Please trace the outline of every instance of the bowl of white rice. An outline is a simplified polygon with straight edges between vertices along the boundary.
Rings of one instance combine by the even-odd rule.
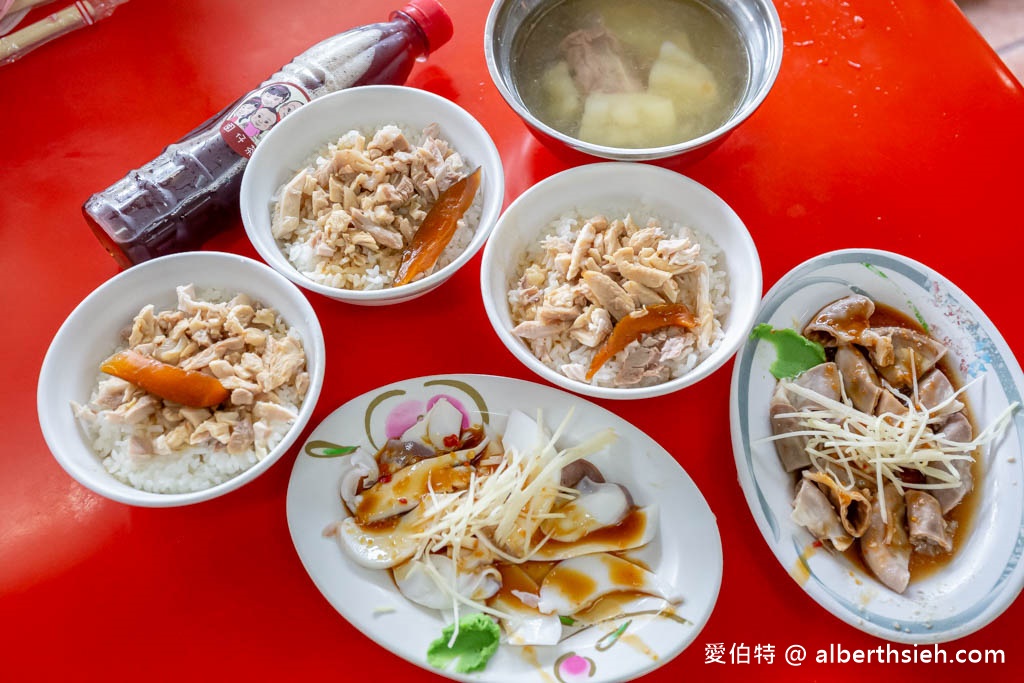
[[[484,251],[481,272],[482,295],[490,322],[506,347],[531,370],[555,385],[589,396],[613,399],[638,399],[666,394],[694,384],[725,364],[747,337],[761,297],[762,277],[757,248],[742,221],[726,203],[706,187],[676,172],[645,164],[616,162],[585,165],[552,176],[527,190],[501,216]]]
[[[158,258],[133,267],[102,284],[76,307],[55,335],[44,359],[37,388],[38,415],[44,438],[59,464],[84,487],[115,501],[145,507],[181,506],[215,498],[251,482],[278,461],[296,441],[314,410],[323,382],[325,362],[324,338],[316,314],[300,289],[266,265],[242,256],[216,252],[190,252]],[[154,388],[151,378],[115,376],[105,362],[132,354],[136,362],[165,373],[162,386]],[[194,387],[197,379],[204,388],[216,388],[204,401],[161,391]]]
[[[244,172],[240,195],[241,214],[247,235],[262,258],[276,270],[303,288],[352,304],[385,305],[411,300],[438,287],[474,256],[483,245],[498,218],[505,197],[502,162],[490,135],[474,117],[450,100],[424,90],[400,86],[363,86],[333,93],[306,104],[279,122],[258,145]],[[461,214],[453,232],[429,230],[431,209],[458,192],[478,168],[479,185]],[[403,278],[405,263],[427,243],[444,246]]]

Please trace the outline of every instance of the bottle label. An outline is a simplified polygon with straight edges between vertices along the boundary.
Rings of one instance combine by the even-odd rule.
[[[223,120],[220,127],[220,134],[230,147],[240,155],[250,158],[260,140],[282,119],[310,100],[310,96],[303,90],[294,84],[283,82],[276,82],[264,86],[248,94]]]

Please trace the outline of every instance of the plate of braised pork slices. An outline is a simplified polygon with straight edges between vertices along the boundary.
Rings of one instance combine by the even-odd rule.
[[[314,430],[296,460],[288,488],[287,513],[292,540],[308,573],[325,598],[354,626],[391,653],[451,679],[479,681],[615,681],[631,679],[668,662],[695,639],[713,610],[722,577],[722,548],[715,518],[697,487],[671,455],[635,427],[606,410],[568,393],[519,380],[479,375],[419,377],[382,387],[343,404]]]
[[[1024,584],[1024,463],[1022,459],[1024,378],[1016,358],[988,318],[961,290],[932,269],[895,253],[860,249],[831,252],[805,262],[783,277],[765,296],[752,335],[737,357],[732,380],[731,405],[732,436],[739,480],[761,533],[782,565],[810,596],[845,622],[888,640],[911,643],[947,642],[982,628],[1010,605]]]

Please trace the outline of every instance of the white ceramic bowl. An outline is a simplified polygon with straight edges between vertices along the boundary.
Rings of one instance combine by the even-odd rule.
[[[847,557],[817,549],[810,533],[790,519],[795,481],[779,464],[773,444],[763,439],[770,436],[769,404],[776,382],[768,370],[776,355],[769,343],[750,340],[739,350],[733,372],[730,409],[733,446],[739,481],[761,533],[784,569],[817,603],[850,625],[886,640],[907,643],[939,643],[966,636],[991,622],[1015,600],[1024,585],[1024,499],[1020,493],[1024,477],[1024,412],[1018,408],[1004,435],[983,449],[980,478],[975,482],[977,503],[965,522],[969,525],[962,544],[947,564],[926,576],[912,579],[904,594],[893,593]],[[927,325],[931,335],[946,344],[964,383],[977,380],[967,391],[968,403],[978,429],[992,425],[1011,403],[1023,402],[1024,380],[1019,363],[993,324],[965,293],[936,271],[901,255],[877,250],[850,249],[827,253],[804,262],[782,277],[765,297],[755,322],[799,330],[823,305],[849,294],[861,294],[911,315]]]
[[[211,499],[243,486],[270,468],[294,443],[311,416],[322,387],[325,364],[325,349],[322,331],[315,312],[301,291],[278,273],[256,261],[237,255],[215,252],[192,252],[161,257],[133,267],[102,284],[77,306],[57,332],[44,358],[37,389],[37,409],[43,435],[52,453],[64,469],[82,485],[107,498],[132,505],[151,507],[179,506]],[[95,386],[100,363],[111,355],[120,343],[120,333],[145,304],[154,304],[158,310],[176,306],[175,287],[193,282],[197,289],[218,288],[232,293],[243,292],[278,311],[286,322],[302,336],[311,384],[295,421],[278,445],[262,461],[231,479],[207,489],[191,493],[165,494],[146,492],[122,483],[106,471],[98,455],[92,450],[73,415],[70,402],[86,403]]]
[[[334,299],[360,305],[382,305],[398,303],[418,297],[439,286],[475,255],[485,242],[500,213],[504,197],[504,178],[501,160],[493,141],[481,124],[462,108],[441,96],[423,90],[401,86],[364,86],[340,91],[311,101],[278,123],[260,143],[245,169],[240,192],[241,215],[247,235],[262,258],[276,270],[300,286]],[[468,167],[482,166],[482,212],[473,238],[465,251],[450,264],[422,279],[400,287],[369,291],[350,290],[332,287],[315,282],[306,277],[289,262],[270,232],[275,193],[321,148],[352,129],[371,130],[387,124],[394,124],[408,130],[419,131],[431,123],[439,124],[441,134],[466,161]]]
[[[672,171],[651,165],[622,162],[608,162],[582,166],[551,176],[523,193],[501,216],[484,251],[481,273],[481,288],[487,314],[500,339],[519,360],[540,376],[554,384],[581,394],[607,399],[637,399],[667,394],[689,386],[713,373],[731,357],[749,333],[761,296],[762,279],[759,257],[752,238],[739,217],[723,200],[698,182]],[[610,217],[624,217],[626,211],[659,217],[663,222],[690,225],[714,241],[722,250],[732,304],[723,326],[724,336],[718,348],[686,374],[657,385],[632,388],[607,388],[573,380],[543,364],[512,331],[513,325],[507,295],[521,257],[557,217],[573,211],[586,215],[602,213]]]

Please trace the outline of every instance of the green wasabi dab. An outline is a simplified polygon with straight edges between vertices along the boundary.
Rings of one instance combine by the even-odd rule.
[[[475,613],[462,617],[459,621],[459,633],[451,647],[448,646],[454,632],[455,624],[450,624],[443,629],[442,636],[431,643],[427,651],[427,660],[430,665],[439,669],[444,669],[455,660],[454,670],[459,673],[469,673],[482,670],[497,650],[500,638],[500,630],[497,624],[485,614]]]
[[[785,379],[794,377],[805,371],[826,361],[823,345],[808,339],[792,329],[775,329],[765,322],[753,328],[751,338],[765,341],[771,343],[776,349],[777,358],[768,370],[777,379]]]

